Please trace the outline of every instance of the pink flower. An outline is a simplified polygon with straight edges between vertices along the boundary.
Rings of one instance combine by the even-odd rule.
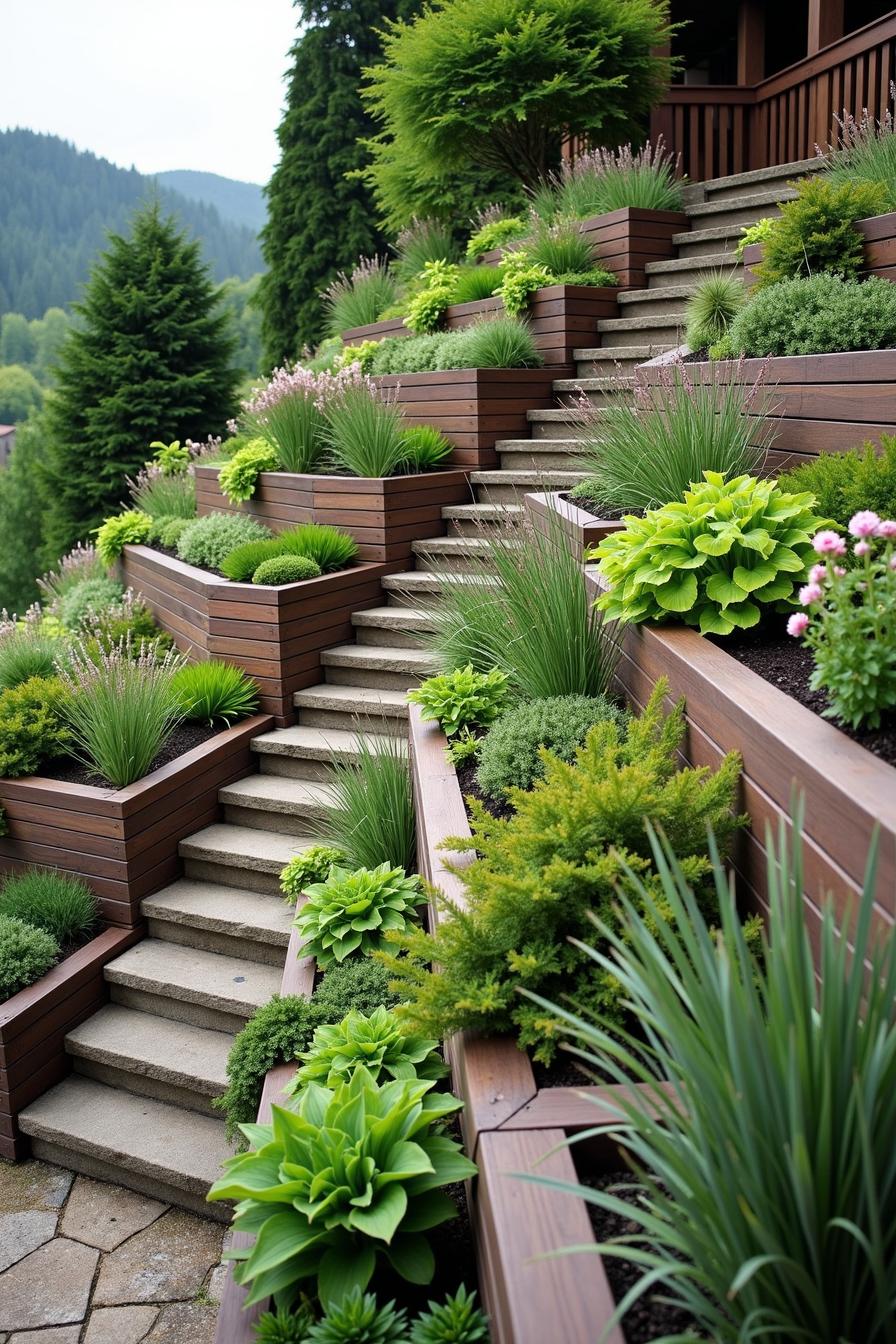
[[[896,554],[895,554],[889,558],[889,568],[896,571]]]
[[[801,612],[792,614],[788,619],[786,629],[789,636],[796,637],[801,637],[806,631],[810,623],[809,616],[805,613]]]
[[[822,596],[822,589],[818,583],[809,583],[800,588],[798,596],[801,605],[807,606],[814,602],[819,600]]]
[[[858,557],[863,557],[869,554],[871,550],[870,544],[867,541],[863,540],[857,542],[854,547],[854,554]]]
[[[827,579],[828,575],[827,565],[823,564],[816,564],[810,569],[809,576],[811,584],[821,584]]]
[[[849,523],[848,530],[854,537],[861,538],[872,536],[876,533],[881,521],[880,517],[873,510],[862,510],[854,514]]]
[[[841,578],[845,576],[847,572],[845,568],[841,566],[834,566],[834,573],[836,576]]]
[[[834,531],[829,529],[820,531],[813,539],[813,546],[818,554],[825,554],[844,555],[846,551],[845,541]]]
[[[881,538],[888,539],[896,538],[896,520],[887,519],[880,522],[877,529],[876,535]]]

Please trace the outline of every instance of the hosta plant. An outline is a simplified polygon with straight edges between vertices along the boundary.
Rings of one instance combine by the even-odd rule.
[[[293,857],[282,870],[280,874],[280,888],[288,903],[295,904],[308,885],[324,881],[328,876],[333,865],[343,863],[346,856],[341,849],[327,845],[313,845]]]
[[[340,1023],[323,1025],[316,1030],[310,1046],[301,1056],[304,1062],[290,1088],[296,1092],[310,1082],[319,1082],[332,1088],[346,1079],[358,1064],[363,1064],[378,1082],[385,1076],[396,1078],[422,1078],[436,1080],[445,1076],[448,1070],[437,1049],[438,1041],[415,1034],[390,1011],[380,1006],[368,1015],[352,1009]]]
[[[707,634],[725,635],[758,623],[763,605],[786,610],[814,557],[811,538],[823,522],[814,512],[812,494],[787,494],[772,480],[760,480],[744,474],[727,481],[720,473],[706,472],[704,480],[685,493],[684,498],[647,512],[642,518],[627,514],[624,529],[607,537],[592,555],[600,561],[600,571],[609,588],[596,602],[609,618],[629,622],[681,620]]]
[[[496,720],[507,697],[507,675],[495,667],[485,672],[476,671],[470,663],[447,674],[430,677],[418,687],[408,693],[408,700],[421,706],[421,717],[425,720],[436,720],[448,738],[457,735],[465,728],[483,727]]]
[[[256,1235],[253,1246],[234,1248],[236,1282],[249,1287],[247,1306],[273,1295],[278,1305],[289,1306],[311,1279],[323,1304],[338,1303],[353,1289],[365,1291],[378,1263],[385,1261],[401,1277],[415,1284],[430,1283],[436,1264],[425,1233],[456,1215],[456,1205],[441,1188],[471,1177],[477,1171],[455,1141],[442,1132],[440,1122],[462,1104],[449,1094],[433,1092],[433,1081],[399,1079],[377,1086],[368,1070],[358,1067],[349,1080],[332,1091],[311,1082],[289,1110],[273,1105],[271,1123],[242,1126],[254,1150],[225,1161],[226,1174],[211,1187],[209,1199],[238,1200],[233,1228]]]
[[[419,878],[407,876],[403,868],[383,863],[374,869],[360,868],[355,871],[333,866],[326,881],[305,887],[306,901],[297,914],[295,924],[304,939],[303,955],[315,956],[320,967],[335,961],[340,962],[355,951],[370,952],[380,946],[387,931],[401,931],[413,917],[414,908],[425,902]]]

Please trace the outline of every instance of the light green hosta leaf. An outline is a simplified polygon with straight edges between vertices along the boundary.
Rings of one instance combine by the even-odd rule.
[[[665,611],[680,612],[686,612],[693,606],[696,600],[698,588],[697,580],[693,573],[687,571],[677,579],[671,580],[655,591],[656,601]]]
[[[775,579],[777,572],[776,565],[766,562],[755,566],[736,565],[734,569],[732,576],[736,584],[745,591],[749,593],[771,582]]]
[[[757,551],[766,559],[775,546],[775,542],[766,530],[762,528],[754,528],[740,533],[739,544],[749,549]]]
[[[727,619],[727,615],[712,606],[706,606],[701,611],[699,621],[699,629],[702,634],[712,634],[723,636],[731,634],[735,628],[733,622]]]
[[[788,546],[777,544],[768,557],[769,561],[776,570],[794,574],[798,574],[805,570],[806,562],[793,550]]]
[[[778,602],[791,596],[794,588],[793,579],[786,573],[779,576],[773,581],[762,588],[754,591],[752,595],[754,601],[760,601],[764,603]]]
[[[725,609],[725,616],[729,619],[739,628],[749,628],[757,624],[760,618],[760,610],[755,603],[747,601],[740,604],[732,604]]]
[[[702,534],[694,539],[694,546],[697,551],[709,556],[720,556],[728,553],[733,545],[739,540],[739,535],[735,529],[726,529],[717,534],[707,533]]]
[[[748,590],[725,572],[714,573],[706,582],[706,594],[709,599],[725,607],[730,604],[743,601]]]

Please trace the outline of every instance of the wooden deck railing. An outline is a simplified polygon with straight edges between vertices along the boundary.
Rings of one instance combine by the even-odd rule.
[[[651,140],[662,134],[671,150],[681,154],[682,170],[693,182],[808,158],[835,136],[835,117],[845,109],[858,117],[866,107],[873,117],[882,118],[890,105],[890,86],[896,75],[896,14],[891,14],[861,29],[754,86],[673,86],[651,119]]]

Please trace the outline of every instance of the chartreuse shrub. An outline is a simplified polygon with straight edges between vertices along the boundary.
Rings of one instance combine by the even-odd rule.
[[[744,304],[746,297],[743,281],[739,275],[720,272],[706,277],[699,282],[688,301],[685,314],[686,328],[686,342],[692,351],[698,351],[717,344],[726,333],[731,323]]]
[[[626,622],[680,620],[706,634],[726,635],[757,624],[763,606],[787,609],[813,558],[812,537],[824,520],[814,513],[814,498],[808,493],[788,494],[771,481],[743,475],[726,481],[719,473],[705,472],[705,480],[686,492],[684,498],[647,512],[643,517],[626,516],[624,529],[605,538],[594,553],[609,589],[596,602],[609,618]]]
[[[408,693],[408,700],[421,706],[421,717],[425,720],[436,720],[449,738],[465,728],[484,727],[493,722],[500,712],[507,697],[507,675],[495,667],[484,673],[477,671],[468,663],[466,666],[441,675],[430,677]]]
[[[761,285],[798,277],[812,276],[824,272],[846,279],[855,278],[863,268],[864,238],[855,226],[857,220],[882,213],[887,207],[887,190],[882,184],[847,180],[837,183],[822,173],[804,178],[797,186],[797,198],[782,204],[780,216],[768,230],[764,239],[762,260],[753,269]]]
[[[34,983],[54,965],[59,956],[60,950],[54,938],[47,932],[12,916],[0,914],[0,1002],[4,1002],[20,990]]]
[[[155,440],[150,443],[150,448],[154,450],[153,461],[162,475],[167,476],[186,474],[191,460],[190,449],[178,439],[166,444],[163,440]]]
[[[294,904],[303,893],[307,885],[325,880],[334,864],[342,864],[345,859],[344,853],[336,847],[324,845],[314,845],[291,858],[280,874],[280,888],[289,904]]]
[[[454,300],[454,292],[460,273],[458,265],[441,260],[426,261],[418,278],[416,291],[408,301],[404,324],[416,335],[433,332],[442,322],[446,309]]]
[[[187,563],[211,570],[218,570],[226,556],[238,546],[251,541],[267,540],[271,538],[270,530],[250,517],[238,514],[213,513],[194,520],[182,532],[177,542],[178,557]]]
[[[888,280],[873,276],[863,282],[845,281],[834,275],[818,274],[811,277],[788,280],[763,288],[751,298],[731,324],[722,342],[725,354],[745,354],[749,356],[774,356],[870,350],[896,346],[896,287]]]
[[[117,560],[126,544],[139,544],[148,541],[152,526],[152,520],[148,514],[138,510],[127,510],[117,515],[107,518],[95,532],[97,553],[103,565],[110,566]]]
[[[695,883],[712,916],[716,906],[705,880],[710,870],[705,829],[711,824],[724,842],[739,823],[732,812],[740,765],[737,754],[726,755],[718,771],[679,766],[678,753],[686,730],[682,702],[667,717],[661,709],[668,684],[660,680],[643,714],[621,725],[614,717],[594,725],[572,763],[545,753],[543,776],[530,791],[510,790],[515,813],[506,820],[497,819],[471,799],[472,837],[456,841],[458,851],[477,851],[471,864],[455,869],[465,886],[465,910],[443,900],[438,924],[433,934],[416,927],[389,936],[391,951],[379,954],[392,973],[394,990],[408,1001],[396,1010],[416,1031],[440,1037],[465,1028],[491,1035],[511,1032],[540,1059],[550,1063],[556,1049],[556,1018],[518,995],[521,986],[557,1000],[568,997],[588,1011],[600,1009],[620,1026],[626,1019],[625,999],[616,980],[600,971],[573,940],[589,937],[592,910],[616,927],[616,889],[627,868],[639,874],[649,891],[659,886],[644,820],[661,824],[689,879]]]
[[[34,677],[48,678],[54,676],[57,658],[64,655],[64,646],[57,636],[45,633],[38,627],[28,624],[2,632],[0,636],[0,691],[8,690]]]
[[[57,871],[34,869],[17,876],[9,878],[0,890],[0,916],[11,916],[46,932],[63,948],[81,943],[96,925],[98,918],[98,904],[96,896],[83,881]]]
[[[258,689],[255,683],[242,669],[222,661],[214,660],[184,665],[175,672],[172,681],[172,690],[179,709],[185,719],[212,724],[216,722],[231,724],[254,713],[258,706]]]
[[[278,585],[309,580],[321,576],[321,567],[308,556],[281,554],[262,561],[253,574],[251,581],[255,584]]]
[[[225,497],[232,502],[238,503],[250,499],[255,492],[258,476],[263,472],[269,472],[277,470],[280,464],[278,453],[264,439],[253,439],[247,446],[241,449],[221,467],[218,477],[218,484]]]
[[[468,1292],[463,1284],[462,1286],[442,1303],[429,1301],[427,1310],[420,1314],[411,1327],[408,1344],[486,1344],[489,1338],[488,1321],[476,1304],[476,1292]]]
[[[466,256],[472,261],[477,261],[486,253],[522,239],[529,230],[529,223],[526,218],[518,216],[506,216],[487,220],[470,235],[466,247]]]
[[[354,1288],[364,1291],[381,1259],[406,1281],[425,1284],[432,1279],[436,1263],[425,1232],[456,1216],[456,1205],[441,1188],[469,1178],[477,1172],[458,1144],[443,1132],[440,1122],[462,1104],[427,1080],[398,1079],[377,1086],[368,1071],[358,1066],[348,1081],[331,1091],[311,1082],[289,1110],[274,1105],[271,1124],[241,1127],[256,1150],[226,1160],[226,1174],[212,1186],[208,1198],[238,1200],[233,1227],[256,1234],[253,1246],[234,1250],[236,1281],[248,1287],[247,1306],[272,1294],[279,1305],[290,1305],[311,1280],[323,1305],[338,1303]]]
[[[506,311],[511,316],[517,316],[523,312],[528,305],[531,294],[553,282],[551,272],[542,264],[534,262],[527,249],[519,249],[508,255],[504,265],[504,275],[497,293],[502,300]]]
[[[369,953],[382,946],[385,934],[391,930],[402,930],[414,916],[415,908],[425,903],[419,878],[407,876],[402,867],[391,867],[385,862],[374,869],[360,868],[353,871],[333,865],[325,881],[304,887],[305,901],[296,915],[295,926],[303,937],[303,955],[316,957],[318,966],[324,967],[333,961],[341,962],[354,952]]]
[[[308,1049],[302,1052],[303,1063],[290,1089],[297,1092],[309,1082],[318,1082],[333,1088],[347,1078],[359,1063],[370,1071],[376,1082],[384,1077],[441,1079],[449,1072],[438,1051],[438,1042],[412,1033],[389,1009],[378,1007],[368,1015],[352,1009],[340,1023],[318,1026]]]
[[[854,514],[862,510],[873,510],[884,519],[896,518],[896,436],[882,434],[880,440],[880,452],[871,441],[856,450],[839,453],[823,453],[778,477],[781,489],[795,492],[808,491],[815,496],[818,512],[845,528]]]
[[[312,1327],[307,1337],[307,1344],[407,1344],[407,1315],[403,1308],[396,1309],[394,1300],[380,1305],[373,1293],[363,1293],[357,1286],[338,1302],[330,1302],[321,1320]]]
[[[588,958],[595,974],[613,976],[630,1008],[635,1028],[623,1039],[602,1012],[584,1016],[557,1002],[534,1005],[555,1016],[584,1063],[627,1085],[613,1101],[614,1121],[594,1113],[601,1130],[621,1147],[640,1197],[623,1205],[609,1190],[563,1186],[601,1209],[624,1213],[632,1231],[593,1251],[627,1259],[639,1279],[606,1328],[611,1329],[631,1301],[654,1294],[683,1308],[693,1320],[693,1337],[733,1344],[762,1339],[890,1344],[896,1283],[892,1231],[896,1223],[896,1190],[892,1138],[896,1121],[896,940],[875,915],[876,846],[872,845],[851,939],[842,937],[843,919],[826,900],[819,932],[810,938],[803,893],[813,885],[803,866],[800,811],[796,811],[790,845],[785,824],[766,840],[769,931],[758,958],[737,919],[727,873],[713,847],[717,914],[710,920],[668,841],[652,835],[650,848],[661,879],[653,890],[632,872],[619,891],[616,922],[599,917]]]
[[[87,621],[122,599],[124,593],[123,584],[109,577],[99,577],[86,579],[70,588],[60,600],[58,606],[59,618],[68,631],[76,631]]]
[[[64,708],[68,693],[59,677],[44,678],[34,677],[0,694],[0,776],[17,777],[36,773],[43,761],[67,754],[73,741],[64,716]]]
[[[742,227],[740,237],[735,246],[734,253],[737,260],[742,260],[746,248],[751,245],[764,244],[777,224],[777,218],[765,217],[750,225]]]
[[[480,745],[477,782],[484,793],[493,798],[502,798],[509,787],[528,790],[544,771],[542,750],[546,749],[559,759],[571,762],[594,724],[609,720],[624,726],[626,715],[604,695],[593,697],[570,695],[521,702],[507,710],[489,729]]]
[[[334,759],[331,765],[330,785],[331,803],[320,817],[308,820],[315,834],[345,854],[347,867],[374,869],[383,864],[413,872],[416,856],[416,827],[410,774],[404,744],[396,738],[386,738],[374,747],[363,734],[357,740],[356,757],[353,761]]]

